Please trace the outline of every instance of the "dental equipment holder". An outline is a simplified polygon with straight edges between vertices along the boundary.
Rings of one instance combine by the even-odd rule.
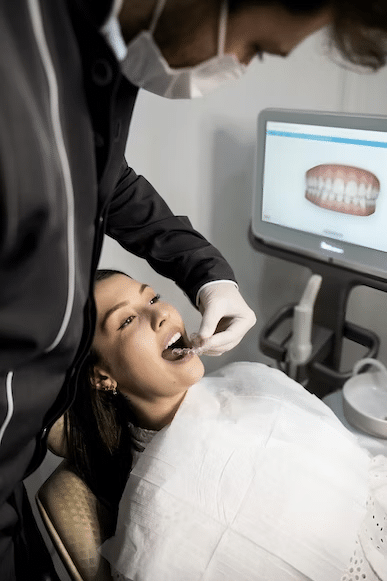
[[[297,380],[304,383],[307,390],[321,398],[329,393],[338,389],[351,377],[352,371],[340,371],[343,343],[344,338],[369,349],[364,357],[377,358],[380,342],[379,337],[373,332],[346,320],[346,311],[349,294],[357,286],[367,286],[387,293],[387,280],[377,276],[360,272],[320,260],[269,244],[255,237],[250,227],[249,232],[249,241],[253,248],[259,252],[304,266],[322,277],[321,287],[315,302],[312,332],[312,350],[309,357],[297,370]],[[284,367],[287,366],[288,346],[273,340],[272,335],[287,319],[293,318],[296,303],[284,306],[269,320],[260,333],[259,346],[262,353],[274,359]]]

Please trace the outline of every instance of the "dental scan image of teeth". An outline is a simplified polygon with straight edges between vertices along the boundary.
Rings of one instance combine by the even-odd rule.
[[[263,224],[274,225],[273,229],[264,230],[269,241],[275,240],[278,233],[275,227],[281,226],[281,243],[294,244],[294,238],[288,239],[287,234],[292,232],[327,238],[374,251],[387,252],[387,239],[385,233],[385,217],[387,213],[387,198],[385,194],[387,181],[386,151],[387,147],[387,134],[369,130],[287,122],[279,122],[269,120],[266,127],[261,187],[262,191],[259,220]],[[379,261],[378,267],[385,269]]]
[[[376,201],[380,192],[380,181],[372,172],[358,167],[335,164],[322,164],[311,168],[305,173],[305,198],[319,207],[334,211],[357,216],[368,216],[374,213],[376,209]]]

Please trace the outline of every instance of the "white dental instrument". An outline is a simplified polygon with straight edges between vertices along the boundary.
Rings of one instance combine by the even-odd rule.
[[[293,379],[297,379],[297,375],[298,367],[307,361],[312,351],[312,345],[311,338],[314,304],[322,282],[322,276],[314,274],[310,278],[299,303],[294,310],[292,338],[291,337],[288,353],[288,375]]]

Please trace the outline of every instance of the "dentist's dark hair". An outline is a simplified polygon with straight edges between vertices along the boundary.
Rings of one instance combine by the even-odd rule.
[[[387,60],[387,4],[386,0],[259,0],[228,0],[229,8],[231,13],[253,6],[278,6],[283,7],[290,13],[296,15],[313,15],[325,8],[329,8],[332,13],[332,22],[330,26],[330,46],[336,48],[348,63],[376,70],[385,65]]]
[[[314,0],[310,1],[306,0],[228,0],[228,4],[230,12],[231,13],[250,6],[280,6],[286,8],[290,13],[297,14],[310,14],[315,13],[324,8],[331,5],[333,3],[328,0]]]
[[[115,394],[95,388],[91,382],[94,366],[101,362],[101,357],[95,350],[91,350],[84,361],[78,373],[76,396],[73,403],[65,415],[65,428],[67,456],[77,472],[101,502],[108,506],[112,510],[116,510],[128,477],[133,459],[132,452],[136,447],[132,435],[131,426],[137,423],[136,416],[128,401],[119,391]],[[123,272],[115,270],[98,270],[95,279],[95,285],[104,280],[118,274],[128,276]]]

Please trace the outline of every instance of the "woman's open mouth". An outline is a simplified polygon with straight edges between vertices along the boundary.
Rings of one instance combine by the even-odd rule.
[[[183,336],[180,332],[176,332],[171,338],[168,343],[166,347],[162,352],[162,357],[168,361],[175,361],[184,359],[188,354],[188,353],[181,352],[181,350],[190,348]],[[177,352],[173,351],[175,350],[180,350]]]

